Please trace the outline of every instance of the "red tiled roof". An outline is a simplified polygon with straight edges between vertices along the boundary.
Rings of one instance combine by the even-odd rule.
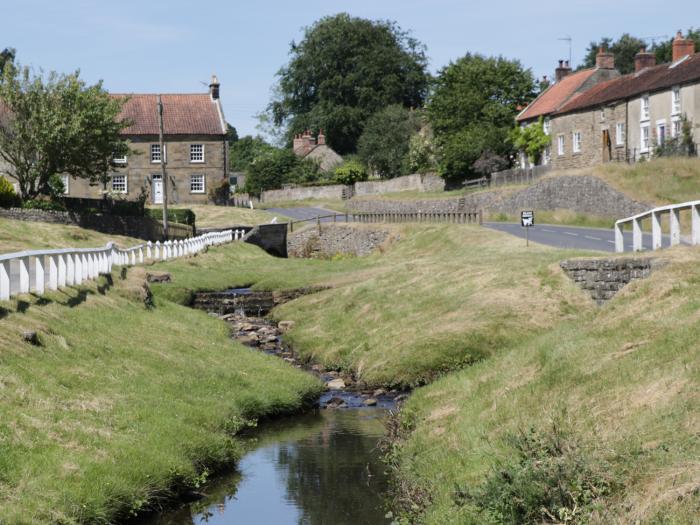
[[[675,64],[668,63],[646,68],[638,72],[633,73],[595,85],[588,90],[574,97],[560,108],[556,113],[561,114],[629,98],[645,93],[670,88],[676,85],[700,80],[700,53],[696,53]]]
[[[225,132],[216,102],[207,94],[162,94],[164,133],[168,135],[224,135]],[[126,135],[158,135],[159,131],[157,108],[157,94],[112,94],[116,97],[129,97],[123,107],[121,117],[133,123],[122,133]]]
[[[556,83],[550,86],[543,92],[516,117],[517,121],[528,120],[552,113],[559,109],[595,72],[596,68],[592,68],[573,73],[568,75]]]

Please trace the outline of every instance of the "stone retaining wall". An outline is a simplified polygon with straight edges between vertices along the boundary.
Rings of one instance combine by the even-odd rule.
[[[522,209],[549,210],[566,209],[576,212],[604,217],[619,218],[636,214],[650,209],[650,205],[632,200],[597,177],[586,175],[546,177],[529,187],[519,190],[494,190],[466,194],[460,198],[420,200],[374,200],[352,199],[346,203],[350,212],[359,213],[375,213],[390,212],[411,213],[454,212],[480,210],[485,212],[518,215]]]
[[[329,185],[327,186],[316,186],[302,187],[274,190],[269,190],[262,193],[261,202],[290,201],[312,199],[323,199],[342,200],[347,187],[343,185]]]
[[[289,235],[287,242],[287,250],[290,257],[331,257],[338,254],[361,256],[368,255],[387,240],[389,232],[381,230],[346,226],[330,225],[323,225],[320,233],[315,225]]]
[[[560,262],[560,266],[565,272],[570,277],[584,290],[588,292],[598,305],[602,305],[632,280],[647,278],[654,268],[654,260],[649,258],[620,258],[618,259],[582,259],[568,260]]]
[[[405,191],[436,192],[444,191],[445,185],[444,179],[434,174],[413,174],[392,179],[385,180],[358,182],[354,184],[354,194],[357,196],[372,195]]]
[[[109,214],[83,214],[72,212],[15,208],[0,208],[0,217],[9,219],[33,222],[44,222],[57,224],[72,225],[95,230],[106,234],[128,236],[152,241],[163,239],[163,228],[161,222],[149,217],[108,215]],[[170,223],[170,239],[183,239],[193,235],[192,226]]]

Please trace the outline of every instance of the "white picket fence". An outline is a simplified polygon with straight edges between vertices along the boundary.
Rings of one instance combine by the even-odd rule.
[[[633,251],[639,251],[643,250],[643,243],[642,220],[651,218],[652,234],[652,249],[656,250],[662,247],[662,232],[661,219],[664,214],[669,214],[670,246],[681,244],[680,212],[684,210],[691,210],[691,245],[700,244],[700,200],[677,204],[658,207],[640,214],[616,221],[615,226],[615,240],[616,252],[624,252],[623,226],[632,223]]]
[[[114,265],[133,265],[150,261],[166,260],[201,252],[205,247],[243,239],[244,230],[226,230],[224,231],[206,233],[196,237],[175,241],[149,242],[125,249],[118,248],[113,242],[101,248],[75,248],[25,251],[0,255],[0,300],[7,300],[13,296],[24,293],[42,294],[49,290],[56,290],[62,287],[80,284],[84,281],[97,278],[101,273],[110,273]]]

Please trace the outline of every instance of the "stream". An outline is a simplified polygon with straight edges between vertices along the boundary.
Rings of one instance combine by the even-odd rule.
[[[325,392],[319,400],[319,407],[308,413],[265,422],[246,440],[246,452],[234,470],[213,480],[201,489],[206,497],[176,509],[158,514],[145,521],[144,525],[241,524],[300,524],[369,525],[390,523],[386,501],[388,481],[377,445],[385,432],[385,420],[401,393],[378,391],[361,392],[352,382],[352,378],[313,366],[309,371],[324,381],[345,380],[347,388],[334,388]],[[233,337],[256,350],[279,356],[293,366],[302,367],[292,352],[283,345],[277,325],[259,316],[267,313],[261,303],[261,299],[247,289],[235,289],[222,294],[224,307],[213,307],[211,295],[207,295],[202,308],[230,323]],[[239,302],[245,296],[253,312],[246,312],[246,302]]]

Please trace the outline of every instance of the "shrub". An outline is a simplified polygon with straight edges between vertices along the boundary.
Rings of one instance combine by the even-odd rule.
[[[37,209],[47,211],[66,211],[65,206],[61,202],[55,201],[35,199],[29,199],[22,202],[22,208],[29,209]]]
[[[457,489],[454,498],[457,506],[470,502],[487,518],[495,519],[498,523],[517,524],[565,523],[580,523],[585,521],[603,497],[610,495],[617,487],[610,465],[585,448],[555,422],[550,430],[540,431],[532,428],[510,436],[507,440],[516,453],[497,464],[483,484],[474,492]]]
[[[20,197],[16,194],[12,185],[8,180],[0,176],[0,207],[5,208],[16,207],[21,205],[21,201]]]
[[[223,180],[220,184],[214,187],[209,190],[209,199],[218,205],[222,205],[227,204],[230,198],[231,190],[231,186],[228,180]]]
[[[335,169],[335,176],[338,183],[346,185],[351,185],[358,182],[367,180],[368,176],[365,166],[357,160],[352,160],[347,162],[346,162],[341,166]]]

